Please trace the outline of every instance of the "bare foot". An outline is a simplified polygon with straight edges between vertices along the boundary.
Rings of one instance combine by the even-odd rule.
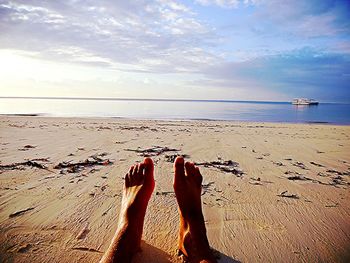
[[[143,221],[148,203],[155,186],[154,175],[154,167],[152,159],[146,157],[143,162],[139,164],[136,164],[130,168],[129,172],[125,175],[125,184],[123,192],[122,203],[120,215],[120,222],[126,221],[129,223],[143,223]]]
[[[154,167],[152,159],[146,157],[143,162],[132,166],[125,177],[125,182],[119,219],[118,228],[110,246],[101,261],[102,262],[130,262],[133,256],[140,248],[142,234],[145,215],[148,203],[155,186],[154,175]]]
[[[174,164],[175,171],[174,182],[174,189],[179,207],[180,221],[180,227],[178,245],[180,251],[187,257],[190,262],[217,262],[211,251],[207,237],[201,203],[202,177],[198,168],[193,163],[187,162],[184,165],[184,159],[181,157],[177,157]]]

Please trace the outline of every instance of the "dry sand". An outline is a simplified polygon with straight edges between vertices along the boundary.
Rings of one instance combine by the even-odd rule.
[[[143,238],[143,252],[136,256],[134,262],[178,262],[176,251],[178,216],[176,202],[172,187],[173,168],[164,155],[181,154],[190,155],[188,159],[198,163],[233,160],[244,173],[240,176],[230,172],[231,166],[212,167],[199,166],[204,178],[202,199],[209,241],[222,262],[349,262],[350,248],[350,177],[350,126],[342,126],[307,124],[253,123],[206,121],[146,121],[119,119],[91,119],[24,117],[2,117],[0,127],[0,241],[0,262],[98,262],[108,246],[116,228],[124,176],[131,164],[143,160],[142,153],[129,150],[141,150],[157,146],[179,149],[154,156],[156,187],[148,207]],[[88,167],[54,169],[56,165],[65,161],[78,162],[89,158],[98,165]],[[3,167],[9,164],[24,162],[28,159],[41,159],[13,167]],[[40,164],[48,168],[29,167],[34,164]]]

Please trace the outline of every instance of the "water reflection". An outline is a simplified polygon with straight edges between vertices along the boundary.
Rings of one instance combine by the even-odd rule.
[[[116,117],[156,119],[210,119],[227,120],[250,121],[300,122],[317,122],[350,123],[350,104],[322,104],[310,106],[306,105],[293,105],[289,103],[235,102],[175,101],[113,100],[85,100],[33,99],[0,99],[0,114],[34,114],[39,113],[51,116],[76,117]]]
[[[317,105],[292,105],[294,109],[299,111],[312,110],[313,108],[317,108],[319,106]]]

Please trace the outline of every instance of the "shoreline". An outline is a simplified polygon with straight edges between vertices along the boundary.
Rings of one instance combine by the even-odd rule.
[[[262,121],[240,120],[213,119],[203,118],[168,118],[170,119],[164,118],[142,118],[134,117],[136,118],[129,117],[107,116],[55,116],[43,113],[30,113],[26,114],[25,113],[21,114],[0,114],[0,118],[3,117],[26,117],[35,118],[35,117],[39,118],[66,119],[64,118],[71,119],[102,119],[100,120],[107,119],[118,119],[140,121],[197,121],[220,122],[226,122],[247,123],[251,123],[264,124],[268,123],[275,124],[299,124],[304,125],[302,124],[308,125],[306,124],[313,125],[323,125],[346,126],[350,126],[350,123],[342,123],[319,121],[293,122],[283,121]]]

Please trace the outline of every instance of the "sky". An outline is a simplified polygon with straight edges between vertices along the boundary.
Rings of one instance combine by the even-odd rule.
[[[289,101],[296,97],[314,98],[321,101],[350,103],[350,0],[206,0],[184,1],[162,0],[101,0],[97,1],[87,0],[26,0],[10,1],[0,0],[0,96],[89,97],[132,98],[210,99],[229,100]]]

